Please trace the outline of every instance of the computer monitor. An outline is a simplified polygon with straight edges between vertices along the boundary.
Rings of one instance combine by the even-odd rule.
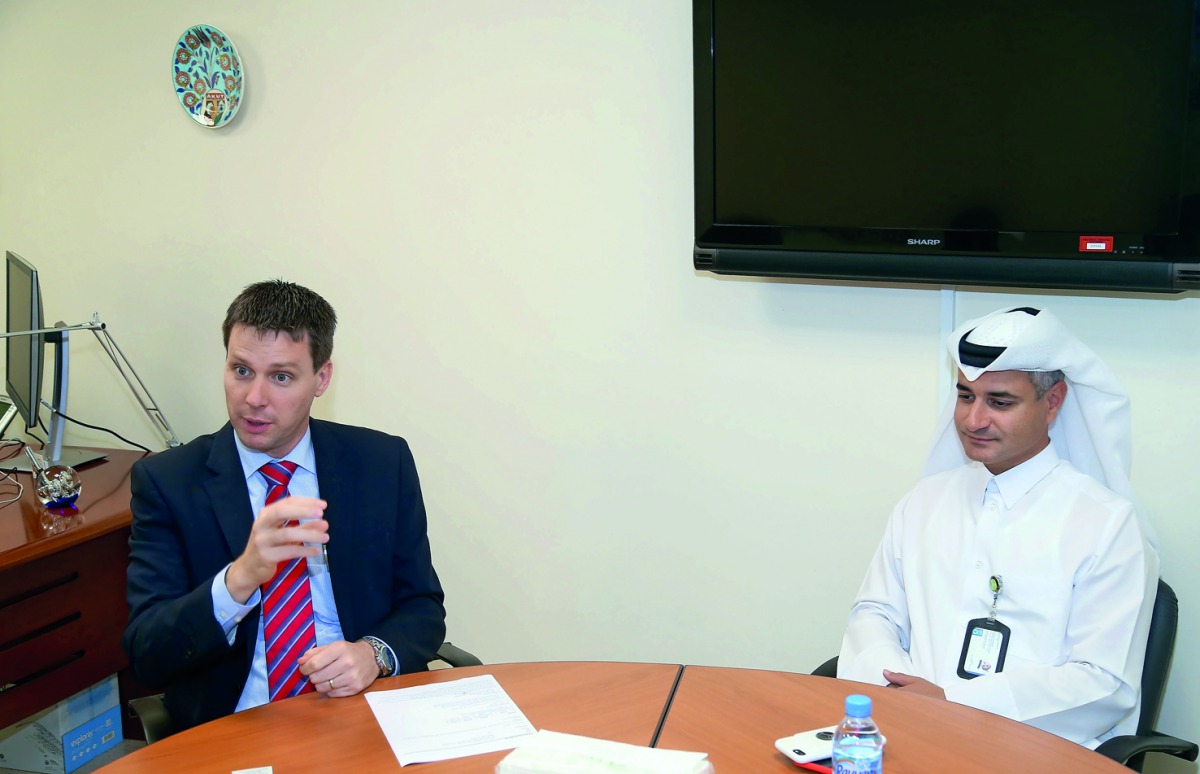
[[[32,333],[45,329],[38,273],[35,267],[15,253],[8,250],[6,264],[7,283],[6,350],[6,384],[9,396],[24,422],[27,431],[40,426],[41,391],[44,363],[43,355],[46,342],[54,346],[54,380],[51,413],[45,446],[41,453],[47,464],[76,466],[106,457],[103,452],[63,447],[64,423],[63,416],[67,407],[69,364],[69,336],[66,330],[43,333]],[[0,461],[0,469],[26,471],[31,470],[29,461],[20,457]],[[55,328],[65,327],[61,322]]]
[[[6,338],[6,381],[7,393],[25,424],[25,430],[31,430],[38,426],[43,368],[42,356],[45,339],[40,335],[18,335]],[[6,333],[44,329],[37,268],[10,250],[6,260],[7,294]]]

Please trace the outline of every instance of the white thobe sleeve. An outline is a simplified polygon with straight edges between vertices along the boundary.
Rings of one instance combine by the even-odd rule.
[[[884,685],[883,669],[912,674],[912,663],[908,653],[910,622],[902,571],[902,558],[898,536],[901,532],[900,523],[910,496],[906,496],[895,507],[851,610],[844,634],[838,662],[838,678]]]
[[[1111,518],[1103,528],[1107,533],[1096,539],[1097,552],[1075,573],[1069,622],[1061,650],[1063,661],[1059,666],[1036,666],[1006,665],[1004,672],[956,682],[944,687],[948,700],[999,714],[1094,748],[1112,733],[1106,733],[1138,708],[1142,666],[1158,576],[1158,556],[1145,540],[1131,508],[1120,518]]]

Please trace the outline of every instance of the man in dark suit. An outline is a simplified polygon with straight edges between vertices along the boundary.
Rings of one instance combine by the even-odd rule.
[[[445,637],[443,593],[431,561],[425,512],[413,458],[404,439],[371,430],[310,419],[311,403],[328,389],[333,369],[331,358],[336,316],[327,301],[306,288],[280,280],[251,284],[230,306],[223,327],[227,355],[224,380],[229,422],[217,432],[138,462],[132,471],[132,531],[127,593],[131,615],[122,641],[136,675],[150,687],[165,687],[165,703],[175,725],[184,728],[286,696],[313,690],[334,698],[358,694],[379,676],[424,670]]]

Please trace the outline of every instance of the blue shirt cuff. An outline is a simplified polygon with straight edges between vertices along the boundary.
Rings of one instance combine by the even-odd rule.
[[[244,605],[233,600],[225,582],[226,574],[230,566],[228,565],[214,577],[211,589],[214,617],[223,630],[229,643],[233,643],[237,625],[260,603],[261,593],[257,588]]]

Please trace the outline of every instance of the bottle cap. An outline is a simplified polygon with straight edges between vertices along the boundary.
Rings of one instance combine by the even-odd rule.
[[[869,696],[858,694],[854,694],[847,697],[845,701],[845,712],[848,717],[870,717],[872,709],[872,702]]]

